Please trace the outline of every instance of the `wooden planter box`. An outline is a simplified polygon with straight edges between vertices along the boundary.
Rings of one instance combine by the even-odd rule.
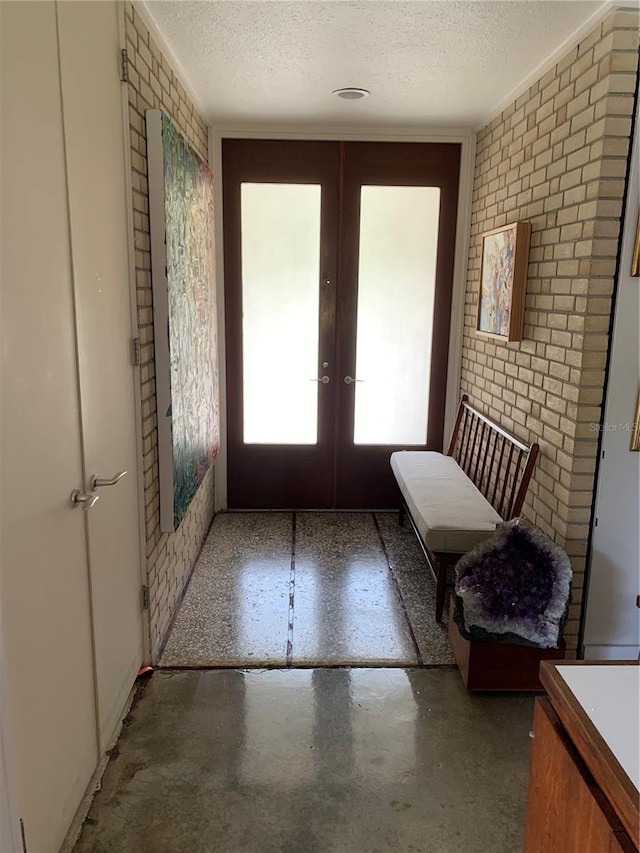
[[[511,644],[477,641],[470,641],[462,637],[453,618],[455,603],[451,595],[448,625],[448,635],[465,687],[470,691],[544,691],[539,679],[539,667],[542,660],[556,660],[565,658],[565,641],[561,640],[559,649],[547,649]]]

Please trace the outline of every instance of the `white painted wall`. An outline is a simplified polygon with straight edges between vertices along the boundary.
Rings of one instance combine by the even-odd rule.
[[[639,125],[636,119],[630,186],[625,214],[621,266],[619,275],[609,379],[603,422],[604,431],[596,503],[597,524],[593,533],[584,640],[584,654],[587,659],[637,659],[640,642],[640,610],[636,606],[636,597],[640,592],[640,452],[630,452],[631,426],[635,417],[636,400],[640,383],[640,280],[629,275],[638,216],[640,189],[640,150]]]

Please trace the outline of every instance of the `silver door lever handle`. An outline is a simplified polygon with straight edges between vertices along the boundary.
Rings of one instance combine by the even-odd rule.
[[[99,495],[91,494],[81,493],[79,489],[74,489],[70,496],[70,501],[73,507],[81,506],[85,512],[91,509],[99,499]]]
[[[364,380],[357,379],[347,375],[347,376],[344,377],[344,383],[348,385],[358,382],[364,382]]]
[[[310,380],[312,381],[319,382],[323,384],[327,384],[331,381],[330,380],[329,376],[325,375],[324,374],[321,378],[315,379]]]
[[[96,474],[92,474],[90,480],[90,485],[92,490],[101,487],[116,485],[127,473],[127,471],[122,471],[117,473],[111,479],[99,478]]]

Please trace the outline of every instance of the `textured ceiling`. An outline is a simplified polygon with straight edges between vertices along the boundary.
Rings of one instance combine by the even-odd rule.
[[[212,124],[311,125],[321,127],[419,127],[438,126],[476,128],[549,57],[607,3],[597,0],[438,0],[295,0],[146,0],[146,8],[172,50]],[[352,85],[369,89],[372,97],[358,102],[341,101],[330,94],[333,89]]]

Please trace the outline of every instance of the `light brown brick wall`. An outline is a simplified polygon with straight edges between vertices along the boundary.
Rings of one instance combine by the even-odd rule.
[[[481,409],[522,438],[541,443],[541,456],[523,512],[568,551],[574,568],[574,597],[565,637],[571,651],[576,649],[599,433],[590,426],[601,419],[613,289],[638,66],[638,12],[619,11],[612,14],[524,94],[479,132],[472,205],[472,224],[463,349],[462,388]],[[520,220],[532,222],[532,232],[527,287],[524,340],[516,343],[504,343],[476,335],[482,232]]]
[[[153,660],[156,656],[185,582],[212,521],[214,512],[214,470],[210,469],[176,534],[161,533],[159,515],[158,448],[156,404],[153,315],[145,123],[145,110],[162,109],[203,160],[208,161],[208,130],[205,121],[191,102],[170,63],[154,41],[143,21],[130,2],[125,8],[127,50],[129,63],[129,97],[137,306],[142,355],[140,375],[141,387],[146,549],[150,596],[150,637]]]

